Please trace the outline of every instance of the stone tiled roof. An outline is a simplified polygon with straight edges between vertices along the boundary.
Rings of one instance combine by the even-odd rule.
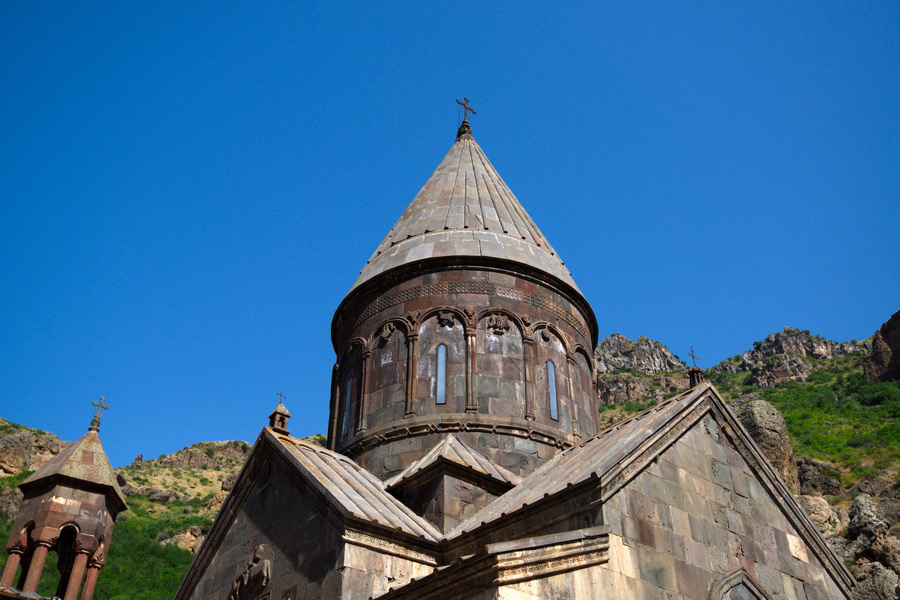
[[[278,435],[267,427],[263,432],[310,483],[331,500],[335,507],[352,516],[433,541],[438,540],[442,534],[432,525],[417,515],[386,491],[383,483],[345,456],[316,445],[285,435]]]
[[[101,443],[99,436],[94,430],[89,432],[51,460],[22,482],[20,486],[23,490],[35,483],[49,478],[56,477],[64,478],[96,484],[110,489],[121,504],[120,509],[124,509],[126,505],[125,498],[116,480],[115,475]]]
[[[704,383],[591,437],[580,444],[567,449],[534,471],[517,486],[462,523],[446,536],[450,539],[465,532],[474,530],[482,525],[511,514],[526,506],[592,478],[599,480],[618,465],[652,435],[668,425],[681,413],[687,411],[712,386]]]
[[[482,454],[469,446],[457,437],[448,433],[440,442],[420,459],[412,463],[400,473],[384,482],[385,488],[390,489],[397,486],[441,461],[451,462],[497,480],[505,484],[516,485],[521,481],[520,477],[500,466],[493,463]]]
[[[382,273],[407,264],[430,259],[453,257],[481,257],[513,261],[549,274],[578,290],[567,268],[490,162],[472,136],[468,133],[460,136],[371,257],[354,284],[352,289]]]

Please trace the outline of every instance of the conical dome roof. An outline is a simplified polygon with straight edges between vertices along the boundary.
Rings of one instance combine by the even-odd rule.
[[[468,121],[464,121],[453,146],[368,261],[351,290],[380,274],[405,265],[425,260],[455,257],[473,257],[513,261],[550,275],[580,292],[563,262],[492,165],[471,134]]]

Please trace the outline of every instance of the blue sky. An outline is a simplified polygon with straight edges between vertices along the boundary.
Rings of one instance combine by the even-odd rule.
[[[297,435],[325,431],[333,350],[328,336],[332,314],[371,253],[453,143],[459,116],[454,99],[468,96],[478,113],[472,120],[476,139],[567,264],[598,317],[600,332],[657,338],[684,358],[693,344],[705,367],[744,350],[767,334],[792,325],[838,340],[867,338],[900,306],[900,168],[900,3],[577,3],[562,7],[539,3],[407,3],[394,5],[266,2],[108,3],[3,3],[0,7],[0,69],[2,281],[0,288],[0,416],[76,439],[91,421],[91,401],[104,394],[110,405],[101,433],[114,466],[171,452],[197,441],[255,438],[282,391]]]

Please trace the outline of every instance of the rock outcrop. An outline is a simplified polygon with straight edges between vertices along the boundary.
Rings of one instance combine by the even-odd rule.
[[[876,501],[867,494],[860,494],[851,502],[849,532],[851,536],[867,544],[873,544],[878,537],[887,532],[889,527],[882,514]]]
[[[195,554],[200,548],[205,538],[205,534],[199,526],[190,526],[185,531],[170,538],[161,541],[160,544],[163,545],[175,544],[180,548]]]
[[[688,379],[684,376],[673,376],[667,375],[647,376],[635,375],[631,373],[619,373],[599,376],[597,381],[598,385],[598,400],[604,404],[620,404],[626,402],[658,402],[669,395],[688,389]]]
[[[605,339],[597,346],[595,353],[595,361],[598,377],[598,398],[601,404],[620,404],[626,402],[656,402],[688,388],[687,375],[682,373],[688,367],[669,351],[667,347],[659,342],[640,336],[637,343],[617,333]]]
[[[900,309],[873,335],[871,353],[864,362],[863,367],[865,375],[869,378],[880,382],[900,379]]]
[[[641,336],[636,343],[617,332],[601,342],[596,348],[595,355],[596,368],[598,373],[610,373],[621,370],[629,370],[648,375],[652,375],[665,372],[681,371],[687,369],[687,365],[671,353],[667,347],[659,342]]]
[[[738,360],[730,359],[720,362],[711,369],[715,372],[735,373],[750,371],[749,383],[762,388],[770,387],[784,380],[805,381],[813,368],[813,360],[835,359],[854,354],[863,354],[869,352],[870,342],[834,342],[791,327],[785,327],[783,332],[769,335],[763,341],[754,343],[754,348],[743,353]]]
[[[24,471],[34,471],[45,464],[62,450],[68,447],[72,443],[61,441],[57,436],[50,433],[16,424],[0,418],[0,476],[16,475]]]
[[[754,400],[739,408],[736,415],[743,425],[781,476],[791,491],[797,493],[800,488],[797,468],[794,458],[793,450],[784,419],[779,411],[769,403],[763,400]]]
[[[829,537],[839,532],[842,527],[841,519],[839,514],[835,512],[825,498],[821,496],[802,495],[797,497],[798,502],[802,506],[818,529],[822,532],[824,536]]]
[[[209,468],[224,467],[236,464],[241,466],[250,452],[251,446],[244,442],[234,441],[226,442],[201,442],[178,451],[170,455],[163,456],[151,462],[156,466],[165,466],[181,468]],[[141,464],[145,463],[142,459]]]
[[[841,487],[838,470],[831,464],[808,457],[798,457],[795,461],[797,468],[801,494],[808,495],[835,495],[840,493]]]
[[[878,563],[868,563],[861,568],[857,574],[858,585],[854,588],[851,598],[855,600],[894,600],[898,597],[896,591],[898,580],[898,574]]]

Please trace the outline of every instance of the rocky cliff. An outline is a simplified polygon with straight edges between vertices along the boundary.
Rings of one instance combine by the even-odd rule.
[[[641,336],[635,342],[618,333],[604,339],[598,346],[594,354],[597,372],[602,374],[625,370],[650,375],[666,372],[681,371],[687,368],[686,364],[670,352],[666,346],[654,340]]]
[[[876,381],[887,381],[900,379],[900,309],[873,335],[871,354],[866,360],[863,366],[866,376]]]
[[[595,349],[595,359],[598,389],[598,399],[602,405],[618,405],[626,403],[655,403],[687,388],[686,364],[670,352],[666,346],[654,340],[641,336],[636,342],[617,333],[604,339]]]
[[[0,418],[0,476],[7,476],[16,475],[24,471],[33,471],[42,466],[62,450],[69,446],[72,442],[65,442],[59,439],[56,435],[21,425],[15,424]]]
[[[711,369],[712,372],[730,373],[749,372],[750,376],[747,383],[762,388],[770,387],[782,381],[791,380],[801,382],[806,381],[810,373],[816,366],[815,361],[839,359],[845,357],[866,355],[870,350],[872,342],[836,342],[790,327],[785,327],[783,332],[771,334],[762,341],[755,342],[753,348],[736,357],[720,362]]]

